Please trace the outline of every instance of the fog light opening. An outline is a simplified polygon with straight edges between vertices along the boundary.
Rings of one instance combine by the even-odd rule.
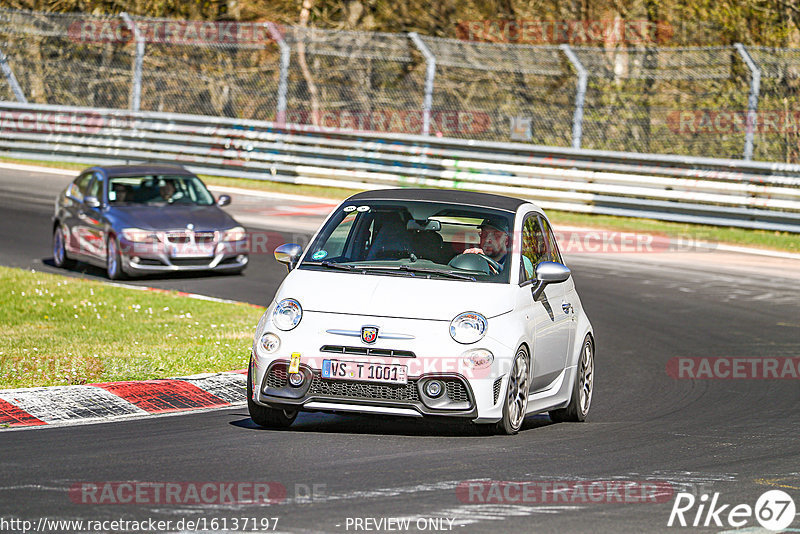
[[[442,382],[438,380],[429,380],[425,385],[425,391],[426,395],[432,398],[437,398],[441,396],[444,390],[444,386]]]
[[[289,376],[289,383],[294,387],[300,387],[303,383],[305,378],[302,373],[291,373]]]
[[[236,256],[236,261],[239,263],[247,263],[248,259],[249,258],[245,255],[240,255]]]
[[[134,256],[132,257],[131,257],[130,261],[137,264],[140,262],[140,258],[138,256]]]

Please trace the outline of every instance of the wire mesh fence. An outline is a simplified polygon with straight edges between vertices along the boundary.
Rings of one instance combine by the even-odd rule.
[[[652,153],[673,153],[677,150],[687,155],[713,155],[717,157],[740,158],[743,152],[744,132],[715,130],[703,126],[704,114],[712,110],[746,112],[749,86],[749,72],[732,47],[682,48],[618,49],[576,48],[575,52],[589,73],[589,81],[584,122],[584,148],[615,150],[622,139],[628,151]]]
[[[203,35],[199,28],[194,34],[186,28],[175,28],[171,35],[159,31],[175,21],[163,19],[151,19],[133,18],[134,23],[141,31],[145,43],[142,57],[141,110],[186,113],[241,118],[275,119],[276,106],[280,74],[279,49],[275,41],[271,39],[265,25],[251,23],[238,37],[231,31],[232,40],[220,37],[219,32]]]
[[[184,21],[75,14],[60,14],[0,9],[0,99],[52,104],[183,113],[285,122],[312,129],[338,129],[422,135],[622,151],[736,158],[746,157],[749,142],[754,160],[800,163],[800,50],[733,46],[670,48],[654,42],[592,46],[492,43],[397,34],[339,31],[255,23]]]
[[[288,73],[287,122],[327,128],[337,128],[412,134],[420,134],[422,122],[422,102],[424,90],[425,61],[404,34],[365,33],[286,27],[282,29],[284,41],[291,50]]]
[[[510,140],[557,146],[571,146],[571,124],[574,107],[575,82],[569,62],[559,47],[479,43],[459,40],[422,37],[423,42],[428,46],[436,61],[436,73],[433,97],[433,111],[442,110],[457,110],[466,122],[456,136],[487,140]],[[450,132],[441,132],[445,135],[455,136]]]

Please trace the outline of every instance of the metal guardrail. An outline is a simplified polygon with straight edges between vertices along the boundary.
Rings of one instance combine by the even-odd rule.
[[[800,166],[747,161],[570,149],[523,144],[470,141],[459,139],[322,129],[310,126],[192,115],[0,102],[0,155],[18,158],[79,162],[89,164],[149,161],[179,163],[200,174],[361,189],[406,186],[419,186],[477,190],[530,198],[546,209],[550,209],[800,233]]]

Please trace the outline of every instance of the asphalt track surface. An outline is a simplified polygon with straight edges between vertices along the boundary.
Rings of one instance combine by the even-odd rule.
[[[800,357],[800,292],[797,279],[779,276],[637,259],[627,255],[583,255],[567,259],[597,336],[596,389],[589,421],[582,424],[554,424],[545,416],[529,417],[518,436],[483,436],[464,426],[434,421],[302,413],[290,431],[256,429],[244,408],[100,424],[0,432],[0,518],[123,520],[161,519],[165,520],[279,517],[278,532],[364,532],[384,529],[356,530],[355,518],[411,517],[410,532],[423,531],[417,519],[448,518],[437,532],[640,532],[697,530],[666,527],[676,496],[654,503],[586,502],[473,503],[460,501],[456,489],[461,482],[472,480],[566,482],[608,480],[667,483],[673,492],[685,491],[699,495],[719,492],[720,503],[753,505],[764,490],[781,488],[800,505],[800,383],[796,380],[695,380],[670,378],[665,368],[673,357]],[[49,224],[54,193],[67,178],[0,171],[0,205],[4,214],[0,230],[0,264],[51,271]],[[84,481],[202,482],[277,482],[287,489],[285,502],[271,505],[81,504],[68,497],[71,486]],[[134,282],[266,304],[284,275],[283,268],[265,255],[256,257],[243,276],[185,276]],[[97,269],[69,274],[102,278]],[[35,195],[15,183],[37,183]],[[726,526],[698,530],[719,533],[732,527]],[[752,517],[745,526],[759,527]],[[696,505],[686,517],[693,521]]]

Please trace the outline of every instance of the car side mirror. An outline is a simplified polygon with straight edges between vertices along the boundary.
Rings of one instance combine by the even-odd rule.
[[[218,197],[217,204],[219,207],[223,207],[231,204],[232,198],[228,195],[223,194]]]
[[[571,275],[570,269],[561,263],[549,261],[545,261],[538,264],[535,271],[536,277],[532,289],[532,293],[534,300],[538,300],[547,285],[555,283],[559,283],[567,281]]]
[[[284,244],[277,247],[274,252],[275,259],[279,262],[284,264],[287,266],[287,270],[290,271],[295,267],[302,253],[302,247],[297,244],[289,243],[291,244]]]
[[[87,207],[95,209],[100,207],[102,205],[101,204],[98,198],[94,196],[88,196],[84,197],[84,203]]]

